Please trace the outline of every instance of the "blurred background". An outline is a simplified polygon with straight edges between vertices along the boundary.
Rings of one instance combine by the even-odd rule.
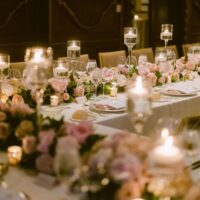
[[[139,39],[136,48],[151,47],[154,49],[158,46],[163,46],[163,41],[160,40],[160,34],[161,24],[166,23],[172,23],[174,26],[173,40],[169,42],[169,45],[177,45],[180,57],[183,54],[181,46],[186,43],[200,42],[200,28],[199,24],[200,16],[200,0],[175,0],[171,1],[167,0],[9,0],[0,2],[0,52],[10,53],[11,57],[11,62],[24,61],[24,54],[26,46],[41,45],[48,45],[53,47],[54,51],[54,58],[66,56],[66,50],[67,40],[73,39],[77,39],[81,40],[81,54],[89,53],[90,58],[98,59],[98,52],[113,51],[123,49],[127,50],[123,43],[123,28],[126,26],[136,26],[138,29]]]

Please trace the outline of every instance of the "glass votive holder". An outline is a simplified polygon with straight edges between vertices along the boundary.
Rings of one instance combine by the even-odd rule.
[[[50,104],[53,108],[54,107],[58,106],[59,102],[59,99],[57,95],[53,95],[51,96],[50,97]]]
[[[7,150],[8,160],[9,164],[14,166],[20,163],[20,162],[22,158],[22,148],[19,146],[10,146],[10,148],[9,146]]]
[[[118,89],[117,87],[113,86],[111,86],[110,89],[110,95],[111,97],[115,97],[116,98],[117,97]]]

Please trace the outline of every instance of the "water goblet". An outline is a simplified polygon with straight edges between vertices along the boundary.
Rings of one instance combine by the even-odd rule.
[[[95,87],[95,95],[94,100],[97,100],[97,94],[98,96],[97,91],[98,86],[102,81],[102,73],[100,69],[98,68],[94,69],[93,69],[90,74],[90,78],[92,83]]]
[[[90,73],[91,72],[96,68],[97,68],[97,63],[95,59],[89,59],[87,63],[87,71],[89,75]]]
[[[127,47],[128,48],[129,64],[130,67],[131,56],[131,54],[132,48],[136,45],[137,37],[137,28],[133,27],[124,27],[124,43]]]
[[[161,27],[161,31],[160,36],[161,40],[164,40],[165,44],[165,50],[167,47],[168,41],[171,40],[172,40],[173,32],[173,25],[171,24],[162,24]]]
[[[58,78],[65,78],[70,76],[70,70],[69,63],[67,61],[60,59],[56,60],[53,63],[53,77]]]

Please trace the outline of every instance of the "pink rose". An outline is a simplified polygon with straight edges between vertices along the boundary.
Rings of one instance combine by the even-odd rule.
[[[9,105],[7,103],[3,103],[0,99],[0,109],[1,111],[5,111],[9,110]]]
[[[128,74],[129,70],[129,69],[126,65],[120,64],[119,66],[118,64],[118,69],[120,73],[125,75]]]
[[[74,96],[77,97],[84,96],[85,90],[83,85],[79,85],[81,86],[77,86],[74,90]]]
[[[115,73],[114,70],[113,70],[109,68],[104,67],[102,70],[102,75],[103,79],[107,82],[111,81],[114,77]]]
[[[55,92],[64,93],[64,92],[66,89],[68,85],[68,81],[65,79],[54,78],[50,80],[50,83],[52,87],[55,91]]]
[[[68,134],[76,138],[79,143],[83,143],[88,136],[92,135],[94,131],[93,132],[93,128],[92,123],[88,122],[82,122],[80,123],[74,124],[70,124],[68,127]]]
[[[24,103],[24,100],[22,96],[18,94],[14,94],[16,95],[13,95],[12,100],[12,104]]]
[[[41,154],[38,158],[37,156],[36,163],[36,168],[40,171],[45,173],[52,174],[53,172],[53,158],[48,154]]]
[[[22,141],[22,143],[23,151],[27,154],[31,154],[35,152],[36,150],[37,144],[37,140],[35,136],[31,136],[27,135],[29,136],[25,136]]]
[[[53,143],[55,136],[55,132],[52,130],[48,130],[50,131],[41,131],[39,134],[39,143],[37,147],[37,150],[43,153],[48,153],[50,145]]]
[[[74,137],[70,136],[66,136],[62,137],[59,137],[58,142],[56,147],[58,151],[58,149],[65,151],[63,150],[67,149],[78,149],[79,145],[77,141]]]
[[[33,113],[34,111],[34,110],[30,108],[27,104],[21,102],[21,103],[16,104],[12,104],[10,108],[10,111],[13,116],[19,115],[23,117],[27,115],[29,115]]]
[[[63,95],[63,99],[64,101],[68,101],[70,99],[70,95],[69,94],[65,92]]]

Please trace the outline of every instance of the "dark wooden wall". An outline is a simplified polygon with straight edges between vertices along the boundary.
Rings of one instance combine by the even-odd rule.
[[[81,48],[82,53],[88,53],[91,58],[98,58],[98,52],[126,49],[123,43],[123,27],[132,25],[132,12],[134,7],[135,0],[5,0],[0,1],[0,52],[5,52],[11,54],[11,61],[23,61],[26,46],[41,45],[49,45],[53,47],[54,51],[54,57],[66,56],[66,44],[68,39],[80,39],[82,43]],[[176,44],[181,52],[181,43],[200,42],[200,28],[199,24],[200,16],[200,0],[150,0],[149,29],[149,42],[148,46],[154,47],[164,45],[160,38],[160,28],[162,23],[174,23],[174,37],[170,44]]]

